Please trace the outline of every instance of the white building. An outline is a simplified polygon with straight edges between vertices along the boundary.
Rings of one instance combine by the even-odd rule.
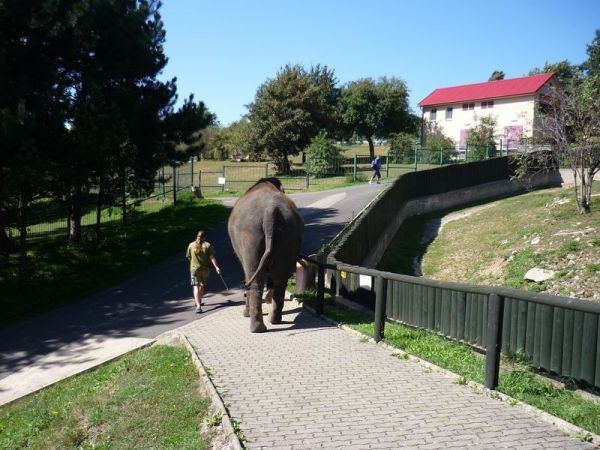
[[[445,135],[453,140],[459,150],[463,150],[466,145],[468,130],[478,125],[478,118],[491,115],[497,121],[494,134],[499,149],[513,149],[518,147],[520,137],[531,137],[535,132],[536,115],[539,114],[539,103],[557,81],[553,74],[541,74],[524,77],[436,89],[418,104],[422,108],[423,120],[435,123]]]

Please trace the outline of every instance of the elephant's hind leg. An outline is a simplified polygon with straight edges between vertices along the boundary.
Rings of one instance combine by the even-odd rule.
[[[245,307],[244,305],[243,313],[243,317],[250,317],[249,308],[249,297],[250,293],[247,289],[244,293]]]
[[[269,318],[270,323],[275,324],[279,324],[282,320],[282,313],[284,304],[285,288],[285,284],[280,285],[275,285],[273,289],[273,301],[271,307],[271,312]]]
[[[262,286],[260,286],[260,290],[254,283],[248,293],[247,301],[249,306],[250,326],[250,332],[255,333],[265,332],[267,329],[264,323],[262,312]]]

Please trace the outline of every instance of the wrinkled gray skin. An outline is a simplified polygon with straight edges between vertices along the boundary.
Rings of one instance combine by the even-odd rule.
[[[262,292],[268,275],[273,280],[273,301],[269,320],[273,325],[281,322],[285,291],[288,279],[294,270],[302,242],[304,229],[304,223],[293,201],[280,190],[281,184],[277,178],[269,178],[260,180],[237,201],[229,217],[228,230],[233,248],[243,267],[247,289],[246,304],[243,315],[250,318],[250,332],[266,332],[262,311]]]

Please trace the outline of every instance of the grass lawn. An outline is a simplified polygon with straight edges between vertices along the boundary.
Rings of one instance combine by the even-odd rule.
[[[531,369],[514,358],[503,360],[498,390],[520,401],[529,404],[596,434],[600,434],[600,402],[585,399],[571,390],[556,387],[549,382],[535,375]],[[485,358],[466,345],[445,338],[434,333],[390,322],[385,324],[385,335],[384,342],[394,347],[444,368],[460,376],[458,383],[472,381],[482,384],[484,380]],[[374,330],[373,314],[348,309],[332,302],[330,297],[326,297],[324,314],[336,321],[344,324],[368,337],[372,337]],[[299,295],[308,305],[313,305],[316,297],[314,293]]]
[[[571,188],[538,191],[439,216],[443,220],[457,218],[446,223],[435,239],[427,246],[423,261],[423,273],[425,277],[475,284],[499,285],[566,296],[600,300],[600,195],[594,195],[592,202],[592,213],[584,215],[578,213]],[[554,279],[541,283],[524,280],[524,274],[533,267],[554,271]],[[600,194],[600,183],[596,182],[594,188],[595,194]]]
[[[113,448],[117,449],[184,448],[204,449],[208,447],[209,437],[200,433],[200,424],[207,418],[209,401],[200,394],[198,373],[185,349],[159,345],[133,352],[94,370],[60,382],[52,386],[0,408],[0,448],[6,449],[27,448]]]
[[[26,286],[20,285],[18,279],[18,253],[11,253],[0,267],[0,306],[3,312],[0,318],[1,325],[57,307],[110,287],[178,252],[183,255],[186,244],[193,240],[198,229],[209,229],[226,218],[228,210],[221,204],[211,200],[198,200],[189,195],[182,198],[176,206],[167,207],[156,213],[146,215],[125,226],[104,226],[101,242],[97,245],[92,234],[86,234],[80,244],[66,242],[64,237],[34,242],[30,246],[28,252],[30,271],[30,279]]]

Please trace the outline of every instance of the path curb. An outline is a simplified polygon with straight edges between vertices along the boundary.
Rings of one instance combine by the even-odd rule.
[[[156,344],[177,345],[185,347],[190,354],[193,363],[197,369],[206,392],[211,400],[210,411],[212,414],[221,412],[222,416],[221,423],[225,437],[223,443],[211,448],[222,450],[241,450],[245,447],[241,443],[234,429],[229,412],[211,379],[206,368],[197,354],[195,350],[185,335],[178,331],[174,330],[163,333],[156,338]]]

